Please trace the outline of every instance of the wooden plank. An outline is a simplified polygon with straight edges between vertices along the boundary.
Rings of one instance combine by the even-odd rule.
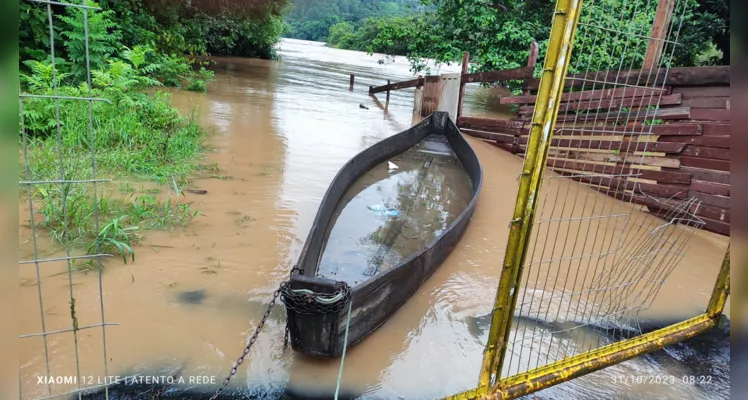
[[[693,197],[699,200],[704,204],[724,208],[730,208],[730,197],[716,195],[697,192],[689,189],[688,194],[689,197]]]
[[[595,150],[601,149],[606,150],[619,150],[623,152],[650,151],[648,152],[661,152],[675,154],[681,153],[685,149],[687,145],[682,143],[640,142],[626,140],[622,141],[618,140],[605,141],[601,140],[556,139],[551,139],[551,146],[558,147],[563,147],[584,150],[592,149]],[[519,144],[526,144],[530,138],[525,136],[519,139]]]
[[[730,185],[730,172],[717,171],[713,170],[689,167],[685,166],[675,171],[691,174],[692,179]]]
[[[465,124],[461,124],[457,126],[460,130],[467,129],[478,130],[488,132],[504,134],[516,136],[524,135],[528,135],[528,130],[519,128],[500,127],[494,126],[485,126]]]
[[[498,147],[504,151],[505,151],[509,152],[513,154],[521,153],[522,149],[515,145],[503,143],[499,143],[494,141],[490,141],[486,140],[486,142]]]
[[[523,128],[525,124],[521,122],[508,120],[502,120],[496,119],[484,118],[464,117],[465,116],[457,118],[457,123],[458,125],[462,124],[478,126],[495,127]]]
[[[710,67],[683,67],[654,70],[631,70],[620,73],[616,71],[606,71],[569,75],[565,81],[565,87],[580,87],[591,84],[591,81],[603,82],[608,85],[621,84],[655,86],[667,85],[676,86],[691,86],[730,85],[730,66],[712,66]],[[537,90],[539,86],[539,78],[527,79],[526,88],[532,90]]]
[[[458,120],[462,113],[465,89],[465,82],[461,80],[459,91],[458,99],[457,116]],[[463,57],[461,68],[461,77],[468,73],[469,56],[469,52],[465,51]]]
[[[717,170],[720,171],[730,171],[730,160],[721,160],[715,159],[701,158],[686,156],[681,156],[680,159],[683,166]]]
[[[702,193],[712,194],[721,196],[730,197],[730,186],[728,185],[718,184],[710,182],[700,181],[695,180],[691,182],[689,188],[690,190]]]
[[[581,110],[608,109],[615,109],[624,107],[633,108],[647,107],[651,105],[658,105],[658,96],[652,96],[648,95],[644,96],[629,97],[618,99],[611,99],[561,103],[559,106],[559,113],[566,113]],[[682,94],[670,94],[659,98],[659,105],[680,105],[682,101]],[[519,107],[518,114],[532,114],[534,108],[533,104]]]
[[[730,223],[730,210],[722,208],[711,206],[703,204],[700,204],[696,211],[697,216],[709,218],[718,221]]]
[[[559,115],[556,121],[565,121],[588,122],[612,120],[619,120],[626,121],[650,119],[660,119],[664,120],[671,119],[687,119],[691,118],[691,110],[687,107],[677,107],[675,108],[669,108],[653,110],[637,109],[633,109],[630,111],[613,111],[597,113],[590,113],[582,115]]]
[[[673,123],[671,124],[649,125],[636,124],[628,126],[579,127],[581,126],[570,127],[558,127],[554,134],[561,135],[587,136],[592,135],[596,136],[605,135],[644,135],[649,134],[666,136],[675,135],[701,135],[701,128],[699,124],[689,123]]]
[[[726,121],[730,120],[730,109],[715,109],[699,108],[697,109],[692,109],[691,112],[690,118],[696,120]]]
[[[675,0],[659,0],[655,16],[650,33],[648,44],[645,53],[642,69],[651,70],[659,65],[662,54],[663,47],[665,46],[668,28],[671,22]]]
[[[716,147],[714,148],[729,149],[730,147],[730,136],[662,136],[658,138],[658,142],[677,142],[697,146]]]
[[[726,86],[689,87],[688,86],[674,87],[672,90],[673,93],[681,93],[684,99],[690,99],[708,97],[730,97],[730,85]]]
[[[686,199],[688,192],[687,187],[681,186],[654,184],[635,182],[629,181],[623,178],[599,176],[593,177],[574,177],[572,179],[595,185],[606,186],[616,190],[631,190],[637,193],[642,193],[675,199]],[[569,175],[572,173],[564,172],[558,172],[563,175]]]
[[[701,218],[705,223],[704,231],[705,230],[726,236],[730,236],[730,224],[726,222],[718,221],[706,218]]]
[[[551,149],[551,156],[555,158],[562,158],[603,162],[616,163],[623,163],[643,165],[663,167],[674,168],[679,168],[681,165],[681,160],[677,158],[672,158],[652,156],[640,156],[627,154],[597,153],[574,151],[563,151]]]
[[[714,123],[709,122],[705,123],[702,123],[702,131],[703,135],[721,135],[730,136],[731,132],[731,125],[728,123]]]
[[[699,108],[727,109],[727,103],[729,99],[728,97],[702,97],[700,98],[686,99],[682,101],[682,105],[687,107],[691,107],[692,109]]]
[[[512,80],[519,80],[528,79],[533,77],[534,68],[527,66],[518,68],[505,70],[481,72],[466,74],[462,75],[462,81],[466,83],[473,83],[488,82]]]
[[[684,150],[683,150],[682,154],[688,156],[706,158],[724,160],[730,160],[730,148],[718,148],[710,147],[694,146],[690,145]]]
[[[691,175],[684,173],[661,171],[657,171],[642,169],[636,169],[629,165],[608,165],[583,162],[578,162],[575,160],[549,159],[547,165],[552,168],[560,168],[600,174],[617,175],[631,175],[638,174],[637,178],[657,181],[660,183],[667,183],[688,185],[691,181]]]
[[[517,137],[515,136],[497,133],[488,132],[479,130],[465,129],[461,129],[461,132],[470,136],[486,139],[501,143],[516,143]]]
[[[437,75],[436,80],[431,77],[427,77],[424,79],[423,94],[421,108],[421,116],[426,117],[439,109],[442,92],[443,88],[443,84]]]
[[[731,235],[730,234],[730,226],[729,222],[721,221],[705,217],[701,215],[698,211],[696,214],[698,217],[705,225],[701,228],[704,230],[716,233],[727,236]],[[653,207],[649,209],[651,213],[661,218],[664,218],[668,216],[667,210],[658,209]]]
[[[648,96],[652,95],[657,96],[660,94],[666,95],[670,94],[671,87],[663,88],[623,88],[607,89],[591,90],[563,93],[561,99],[562,102],[573,101],[598,101],[604,99],[613,99],[636,96]],[[519,96],[504,97],[499,100],[500,104],[516,104],[535,103],[537,98],[535,95],[525,95]]]
[[[369,94],[373,94],[390,91],[420,86],[424,85],[424,78],[417,78],[415,79],[406,81],[398,82],[386,85],[375,87],[369,87]]]

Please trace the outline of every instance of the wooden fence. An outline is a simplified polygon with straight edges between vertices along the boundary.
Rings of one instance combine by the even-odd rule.
[[[677,68],[656,71],[631,71],[618,75],[617,80],[605,80],[606,85],[620,85],[609,89],[566,92],[560,107],[548,165],[554,171],[569,176],[609,195],[644,205],[654,214],[663,215],[681,199],[694,196],[702,203],[691,211],[705,221],[707,230],[728,236],[730,230],[730,71],[728,67]],[[524,95],[499,99],[502,104],[513,104],[518,107],[516,119],[504,120],[476,118],[460,115],[457,122],[464,133],[481,138],[515,154],[522,154],[527,142],[535,98],[530,92],[538,87],[538,79],[526,79]],[[583,89],[594,85],[585,82],[604,80],[607,72],[583,76],[568,76],[565,86]],[[620,120],[628,121],[624,127],[610,123]],[[648,106],[659,102],[659,107]]]
[[[692,211],[704,221],[707,230],[728,236],[730,230],[730,67],[722,66],[625,71],[621,73],[604,71],[566,77],[565,86],[573,90],[563,95],[547,167],[614,197],[646,206],[653,214],[662,215],[683,199],[694,196],[702,203]],[[528,139],[530,119],[534,110],[535,94],[540,80],[532,76],[538,55],[537,44],[533,43],[526,67],[500,71],[467,73],[468,53],[463,60],[456,122],[464,133],[480,138],[515,154],[522,154]],[[517,105],[517,117],[507,120],[476,118],[463,115],[462,108],[465,84],[523,79],[523,95],[502,98],[499,103]],[[435,86],[440,77],[420,77],[416,79],[368,88],[371,95],[394,90]],[[439,97],[433,94],[421,109],[422,114],[437,107],[433,102]],[[615,121],[627,120],[626,126],[618,126]]]

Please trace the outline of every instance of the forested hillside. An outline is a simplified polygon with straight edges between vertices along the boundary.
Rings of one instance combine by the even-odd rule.
[[[286,17],[286,21],[289,26],[286,36],[292,38],[319,41],[327,41],[330,28],[335,25],[343,22],[355,30],[366,24],[368,19],[376,20],[396,16],[410,15],[422,11],[424,8],[418,0],[293,0]]]

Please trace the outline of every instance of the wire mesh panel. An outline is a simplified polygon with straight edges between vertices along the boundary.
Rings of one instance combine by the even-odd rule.
[[[95,140],[93,132],[95,102],[108,100],[92,97],[89,49],[89,16],[99,10],[83,0],[75,3],[40,0],[26,0],[46,15],[48,37],[38,40],[49,43],[47,63],[43,63],[52,80],[49,87],[26,85],[22,87],[19,102],[22,155],[21,207],[26,209],[21,214],[21,238],[20,271],[23,298],[38,302],[39,315],[33,318],[24,316],[21,348],[30,360],[20,366],[19,390],[21,399],[62,398],[81,398],[84,389],[105,385],[102,380],[109,372],[106,341],[106,327],[113,324],[106,322],[101,274],[102,270],[101,258],[111,256],[101,252],[101,240],[94,239],[90,247],[82,251],[75,246],[76,228],[85,223],[94,232],[99,232],[99,193],[97,185],[108,180],[97,178]],[[61,60],[55,56],[56,17],[71,8],[83,24],[82,49],[86,55],[80,70],[85,70],[85,82],[76,93],[60,93],[62,76],[57,67]],[[38,138],[28,129],[29,117],[37,124],[39,115],[24,112],[24,106],[29,107],[31,103],[37,109],[52,109],[53,119],[45,120],[56,139],[55,148],[31,146]],[[73,162],[66,150],[70,144],[63,141],[63,131],[76,129],[82,145],[90,147],[90,163]],[[82,127],[61,119],[61,110],[67,107],[86,107],[88,118]],[[86,288],[77,290],[78,276],[74,271],[83,263],[90,272]],[[73,355],[63,351],[72,342]],[[64,289],[60,290],[60,276],[65,276]],[[73,357],[75,364],[67,362]]]
[[[687,191],[659,186],[644,175],[672,161],[666,155],[668,148],[657,141],[657,128],[679,111],[660,107],[670,101],[666,77],[678,48],[678,38],[691,1],[670,1],[671,10],[658,9],[658,1],[585,0],[581,11],[569,71],[559,109],[545,173],[538,196],[537,209],[514,312],[515,322],[508,338],[508,349],[501,375],[510,377],[641,333],[638,324],[639,313],[649,307],[666,279],[684,256],[689,239],[704,223],[694,215],[700,202],[687,196]],[[663,21],[662,12],[672,13],[669,24],[658,27],[654,20]]]

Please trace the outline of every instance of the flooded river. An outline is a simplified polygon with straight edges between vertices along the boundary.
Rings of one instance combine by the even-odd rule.
[[[104,312],[100,308],[98,274],[75,274],[71,291],[64,263],[46,263],[41,270],[41,296],[33,265],[20,265],[21,332],[42,332],[39,301],[41,297],[46,332],[70,329],[70,292],[74,294],[79,328],[109,322],[104,339],[101,327],[79,330],[77,348],[69,332],[21,339],[22,399],[34,399],[75,389],[76,384],[40,384],[36,376],[47,376],[47,356],[50,376],[81,376],[83,386],[99,383],[106,376],[167,375],[176,370],[189,380],[177,387],[192,394],[168,398],[201,399],[220,385],[259,322],[273,294],[297,258],[327,186],[342,165],[357,152],[411,125],[412,90],[393,91],[386,115],[381,108],[384,96],[377,100],[367,96],[367,86],[412,78],[404,58],[386,65],[363,53],[330,49],[318,43],[283,40],[278,61],[222,59],[214,66],[216,77],[205,94],[174,90],[172,102],[186,113],[196,109],[203,124],[215,132],[206,162],[216,166],[215,176],[193,180],[192,187],[208,190],[206,195],[187,194],[187,200],[202,213],[187,228],[166,232],[148,232],[136,251],[135,264],[108,261],[102,280]],[[342,392],[367,399],[431,399],[475,387],[487,336],[487,318],[498,282],[522,159],[481,141],[469,138],[483,166],[484,183],[475,214],[462,240],[442,266],[385,325],[346,354]],[[692,363],[703,356],[688,348],[622,364],[536,394],[542,398],[579,399],[613,398],[640,399],[725,398],[725,380],[714,378],[713,386],[684,383],[681,376],[696,375]],[[298,394],[333,393],[340,362],[312,360],[283,349],[284,311],[276,305],[251,352],[228,387],[234,398],[280,398],[284,390]],[[689,250],[643,318],[672,321],[696,315],[706,306],[728,239],[700,231],[691,241]],[[496,106],[499,91],[468,86],[466,115],[499,117],[509,112]],[[621,383],[622,376],[675,376],[675,383]],[[29,236],[25,226],[29,210],[21,208],[21,238]],[[31,243],[21,243],[21,259],[31,259]],[[729,362],[729,355],[711,352],[717,363]],[[348,92],[348,75],[356,74],[355,91]],[[450,66],[441,72],[459,72],[459,66]],[[55,254],[47,244],[44,255]],[[121,398],[147,398],[118,394]]]

